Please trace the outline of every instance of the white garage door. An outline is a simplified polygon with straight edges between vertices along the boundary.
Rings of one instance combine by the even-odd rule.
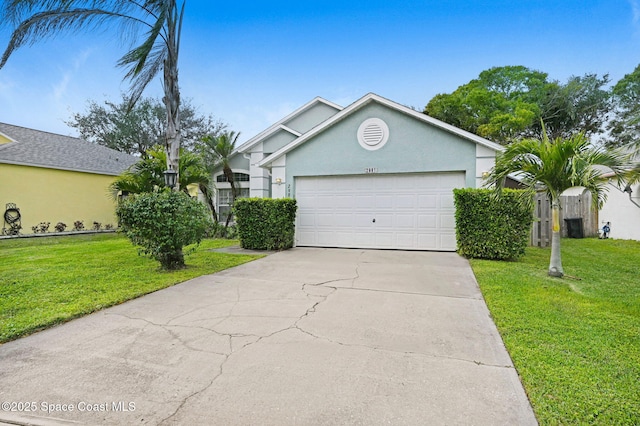
[[[296,245],[303,246],[428,250],[456,251],[453,189],[465,187],[464,173],[444,173],[311,177],[296,178],[296,196],[298,207],[296,234]]]

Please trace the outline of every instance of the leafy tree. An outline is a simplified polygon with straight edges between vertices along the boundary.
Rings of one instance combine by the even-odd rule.
[[[508,175],[515,174],[527,187],[529,192],[535,192],[538,187],[544,189],[552,202],[552,241],[551,256],[548,275],[561,278],[564,274],[561,260],[560,241],[559,202],[561,193],[567,189],[576,186],[585,187],[593,196],[595,206],[599,208],[606,199],[607,181],[603,177],[604,169],[597,166],[604,166],[614,171],[618,177],[622,177],[628,158],[619,151],[609,150],[594,147],[585,135],[577,134],[565,139],[559,138],[550,140],[543,125],[543,136],[542,140],[532,139],[525,139],[511,143],[496,159],[496,163],[488,178],[488,183],[494,185],[500,191]]]
[[[609,114],[612,109],[611,94],[609,90],[604,89],[609,83],[608,75],[599,78],[596,74],[587,74],[583,77],[575,76],[570,77],[565,85],[554,82],[548,85],[545,94],[539,101],[541,113],[523,135],[528,137],[543,138],[543,129],[541,123],[544,122],[545,130],[550,139],[561,138],[569,138],[575,134],[582,133],[589,137],[603,132]]]
[[[72,119],[66,123],[77,129],[82,139],[120,151],[135,155],[145,156],[147,151],[157,145],[163,145],[166,128],[166,108],[159,100],[151,98],[141,98],[131,109],[128,100],[124,99],[118,104],[107,101],[102,104],[89,100],[87,112],[73,114]],[[196,108],[188,101],[183,101],[180,110],[181,132],[182,147],[192,151],[200,139],[208,134],[218,135],[227,126],[211,117],[198,114]]]
[[[233,131],[226,131],[217,136],[211,135],[204,136],[200,147],[205,163],[209,165],[211,174],[216,167],[222,166],[224,175],[230,184],[232,199],[231,204],[233,205],[238,193],[230,163],[231,157],[240,134]],[[231,217],[231,213],[227,215],[225,227],[228,227]]]
[[[626,75],[616,83],[612,90],[614,106],[614,115],[607,127],[609,131],[609,137],[606,141],[607,146],[615,147],[635,145],[640,146],[640,65],[638,65],[632,73]]]
[[[128,198],[118,205],[116,211],[121,229],[134,245],[140,246],[140,252],[149,256],[159,261],[163,269],[170,270],[185,268],[183,246],[200,243],[211,225],[206,206],[182,192],[173,192],[166,189],[160,192],[143,193]]]
[[[520,135],[540,113],[539,107],[534,101],[548,84],[547,74],[520,66],[490,68],[480,73],[479,77],[457,88],[453,93],[436,95],[427,105],[424,113],[471,132],[498,142],[505,143]]]
[[[608,124],[607,129],[610,135],[605,140],[605,146],[612,148],[622,148],[630,152],[632,163],[630,168],[626,176],[627,184],[631,185],[640,182],[640,65],[638,65],[632,73],[627,74],[621,79],[616,84],[612,89],[614,112],[613,118]]]
[[[609,93],[602,88],[608,83],[608,76],[600,78],[592,74],[581,77],[571,77],[565,85],[555,81],[550,81],[547,74],[521,66],[493,67],[480,73],[479,77],[459,87],[452,94],[439,94],[429,101],[424,111],[428,115],[471,132],[503,144],[525,137],[542,138],[541,120],[547,124],[547,132],[550,138],[567,137],[577,133],[584,133],[588,136],[600,132],[607,114],[611,107]]]
[[[178,58],[185,1],[167,0],[56,0],[7,0],[0,3],[0,26],[11,26],[12,36],[0,60],[0,69],[4,66],[13,52],[26,44],[30,45],[44,38],[51,37],[63,32],[88,30],[105,25],[120,24],[119,33],[133,38],[142,37],[141,43],[125,54],[118,62],[118,66],[126,67],[125,78],[131,81],[129,102],[131,106],[136,103],[151,80],[162,71],[164,94],[163,100],[166,110],[165,147],[167,154],[167,167],[178,170],[181,131],[179,118],[180,94],[178,83]]]

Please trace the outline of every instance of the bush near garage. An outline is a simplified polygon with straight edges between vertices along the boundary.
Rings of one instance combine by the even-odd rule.
[[[456,213],[455,212],[458,253],[469,258],[474,258],[500,260],[514,260],[523,256],[529,243],[531,226],[533,222],[533,210],[530,196],[522,190],[503,189],[501,196],[497,196],[491,189],[454,189]]]
[[[116,211],[120,224],[120,228],[133,244],[140,247],[140,252],[151,257],[160,262],[162,268],[168,270],[185,268],[183,246],[200,243],[211,226],[210,214],[205,205],[183,192],[175,192],[168,190],[159,192],[137,194],[129,197],[119,204]]]
[[[235,200],[234,211],[238,235],[242,247],[247,249],[266,250],[283,250],[293,247],[295,235],[295,221],[297,206],[296,200],[291,199],[243,198]]]

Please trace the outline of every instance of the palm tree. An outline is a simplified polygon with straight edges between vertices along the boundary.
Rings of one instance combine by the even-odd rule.
[[[115,23],[121,24],[120,33],[136,36],[141,29],[145,30],[142,43],[125,54],[116,64],[128,70],[124,78],[131,81],[129,104],[131,108],[141,96],[147,85],[162,69],[163,75],[164,102],[167,112],[166,120],[165,147],[167,154],[167,169],[179,170],[180,140],[180,121],[179,117],[180,95],[178,84],[178,57],[182,22],[186,0],[179,2],[174,0],[6,0],[0,3],[0,27],[4,25],[13,25],[12,33],[9,43],[0,60],[0,69],[4,66],[13,52],[24,45],[30,45],[40,40],[67,31],[81,31]]]
[[[559,202],[561,193],[571,187],[580,186],[585,188],[593,195],[594,207],[600,207],[606,199],[607,186],[603,174],[613,170],[618,179],[622,177],[628,157],[620,151],[614,150],[608,151],[592,146],[587,138],[581,133],[567,139],[557,138],[553,141],[549,140],[543,125],[543,140],[526,139],[512,143],[496,158],[496,163],[488,178],[488,183],[495,186],[499,192],[507,176],[513,174],[517,176],[530,192],[535,192],[539,188],[543,189],[551,200],[552,212],[552,233],[551,256],[548,275],[561,278],[564,274],[561,260],[560,239]]]
[[[206,158],[211,171],[215,168],[222,166],[224,175],[229,183],[231,188],[231,204],[232,206],[238,194],[235,182],[233,172],[230,165],[230,160],[240,134],[233,131],[226,131],[217,136],[208,135],[203,138],[201,148],[204,158]],[[228,227],[232,214],[228,214],[226,220],[225,227]]]
[[[116,178],[110,187],[113,197],[117,197],[118,193],[123,192],[135,194],[154,191],[165,187],[165,183],[163,173],[166,166],[166,153],[162,147],[158,146],[147,151],[145,157],[135,164],[129,169]],[[185,150],[181,150],[179,160],[179,182],[181,191],[188,193],[188,186],[194,184],[200,186],[208,186],[211,180],[210,175],[204,165],[199,155]]]

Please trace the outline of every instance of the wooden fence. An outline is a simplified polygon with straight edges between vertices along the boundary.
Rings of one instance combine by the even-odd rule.
[[[567,227],[564,219],[575,218],[582,218],[584,237],[598,236],[598,219],[597,210],[593,208],[591,195],[587,190],[577,195],[565,195],[561,196],[560,207],[560,223],[562,236],[567,237]],[[534,199],[535,207],[534,215],[535,217],[531,234],[531,246],[545,247],[550,246],[551,240],[551,202],[545,193],[538,193]]]

